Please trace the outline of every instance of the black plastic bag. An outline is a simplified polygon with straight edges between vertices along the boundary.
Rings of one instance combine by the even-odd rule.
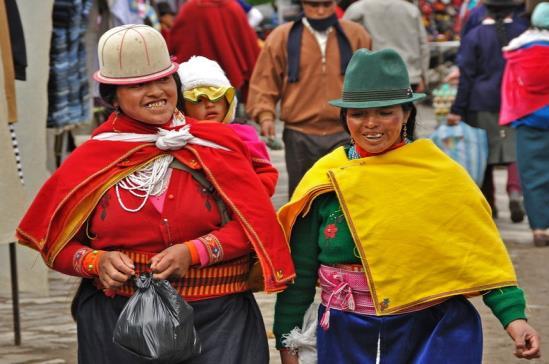
[[[159,363],[178,363],[201,353],[201,346],[193,322],[193,309],[166,280],[153,280],[151,274],[141,274],[136,280],[137,290],[129,299],[119,317],[115,327],[113,338],[114,343],[140,357]]]

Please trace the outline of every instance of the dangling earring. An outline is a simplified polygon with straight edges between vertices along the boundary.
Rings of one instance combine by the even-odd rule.
[[[403,141],[406,141],[407,139],[407,128],[406,124],[403,124],[403,127],[401,131],[401,136]]]
[[[120,106],[118,105],[112,105],[114,106],[114,110],[115,116],[113,122],[113,130],[118,133],[121,131],[117,130],[115,125],[119,115],[121,113]]]

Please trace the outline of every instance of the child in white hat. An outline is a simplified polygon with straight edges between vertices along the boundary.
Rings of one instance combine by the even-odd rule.
[[[278,172],[272,165],[264,142],[259,138],[255,129],[249,125],[233,123],[237,105],[236,91],[217,62],[202,56],[193,56],[187,62],[181,63],[178,72],[181,79],[184,102],[184,115],[198,120],[219,122],[229,125],[247,146],[250,152],[254,169],[265,187],[269,195],[273,196],[278,176]]]

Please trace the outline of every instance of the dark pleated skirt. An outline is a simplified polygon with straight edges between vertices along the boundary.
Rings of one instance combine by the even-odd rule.
[[[189,303],[194,308],[194,323],[200,340],[202,344],[202,352],[199,356],[178,364],[261,364],[269,362],[269,352],[266,332],[261,313],[253,295],[249,292]],[[138,364],[153,363],[153,361],[141,359],[119,347],[113,343],[113,331],[119,315],[129,298],[118,296],[111,298],[107,297],[93,286],[90,280],[84,279],[73,303],[73,314],[77,323],[78,347],[78,360],[80,364]]]
[[[407,314],[380,317],[360,315],[331,309],[329,330],[324,331],[321,327],[317,328],[317,342],[318,364],[375,364],[379,358],[379,364],[441,364],[476,364],[482,361],[482,328],[480,318],[475,308],[463,297],[455,297],[435,306],[419,311]],[[325,306],[319,305],[319,318],[325,312]]]
[[[517,128],[517,161],[524,197],[524,203],[530,225],[532,229],[549,229],[549,129],[539,129],[526,126],[521,126]]]
[[[509,126],[503,126],[499,125],[499,113],[489,112],[478,112],[476,115],[478,127],[486,130],[488,139],[488,165],[495,165],[508,164],[516,161],[516,134],[515,129]]]

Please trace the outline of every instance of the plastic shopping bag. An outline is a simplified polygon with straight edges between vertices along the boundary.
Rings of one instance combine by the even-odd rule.
[[[453,159],[465,168],[478,186],[482,185],[488,157],[488,144],[486,131],[482,129],[472,127],[461,121],[456,125],[450,126],[445,124],[441,124],[430,137],[437,146]]]
[[[117,321],[114,332],[113,341],[123,348],[142,358],[153,360],[158,363],[178,363],[197,355],[201,352],[201,346],[196,333],[193,322],[193,309],[166,280],[153,280],[151,274],[141,274],[136,280],[137,290],[126,304]]]

